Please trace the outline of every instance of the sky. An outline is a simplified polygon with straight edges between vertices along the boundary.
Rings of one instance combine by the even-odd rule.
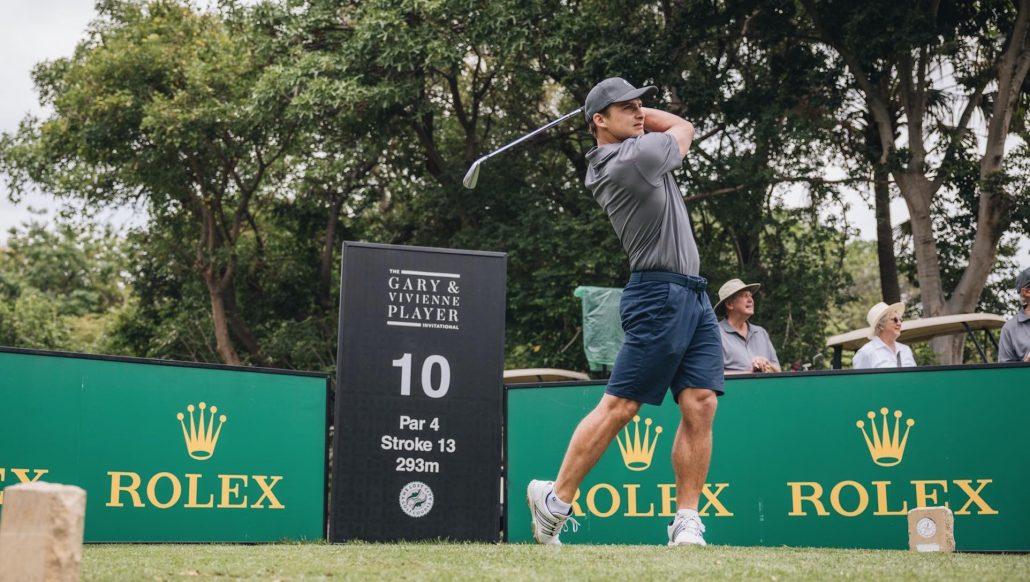
[[[77,42],[84,37],[84,31],[94,15],[94,0],[4,0],[4,18],[0,25],[0,102],[0,132],[13,132],[24,117],[29,114],[41,116],[45,113],[40,106],[30,77],[33,66],[39,62],[71,55]],[[43,220],[53,216],[59,204],[52,197],[40,192],[29,193],[17,204],[9,202],[6,180],[0,174],[0,245],[6,240],[8,229],[31,219]],[[853,194],[847,216],[849,222],[858,229],[860,239],[875,240],[875,219],[872,209],[859,195]],[[122,228],[146,223],[145,213],[141,209],[128,207],[99,213],[98,219]],[[908,212],[903,201],[899,197],[892,202],[892,221],[896,225],[908,219]],[[1018,262],[1022,268],[1030,265],[1030,240],[1024,238],[1021,242]],[[805,204],[805,196],[800,191],[786,194],[787,204]],[[47,211],[43,218],[33,213],[33,209]]]

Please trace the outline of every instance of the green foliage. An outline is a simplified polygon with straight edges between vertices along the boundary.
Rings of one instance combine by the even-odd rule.
[[[107,346],[110,353],[155,358],[205,362],[218,362],[206,288],[203,282],[193,276],[192,251],[180,243],[193,226],[185,217],[177,215],[152,217],[148,229],[129,233],[126,242],[129,263],[127,267],[132,283],[133,298],[115,320]]]
[[[32,288],[22,290],[13,302],[6,302],[0,306],[0,342],[8,346],[44,349],[65,349],[69,347],[70,332],[66,322],[62,320],[57,308],[44,293]]]
[[[876,243],[872,241],[852,241],[847,244],[846,256],[843,263],[844,272],[851,279],[851,283],[844,292],[842,299],[828,319],[827,331],[831,335],[845,333],[868,325],[866,318],[868,312],[871,307],[882,300],[877,265]]]
[[[681,5],[522,3],[419,3],[369,2],[343,9],[343,27],[330,26],[334,13],[318,2],[310,4],[314,52],[350,55],[338,76],[363,84],[358,100],[371,93],[383,99],[368,111],[392,110],[399,133],[410,140],[385,173],[390,204],[369,232],[371,240],[509,252],[508,367],[551,366],[586,368],[577,336],[581,313],[571,291],[580,284],[622,286],[628,273],[625,258],[606,218],[581,183],[591,139],[579,122],[571,122],[525,148],[486,163],[475,193],[461,189],[457,181],[472,160],[575,106],[598,78],[612,74],[662,86],[671,109],[688,112],[701,128],[714,128],[709,140],[696,146],[680,179],[689,194],[729,188],[734,194],[700,201],[695,210],[704,261],[714,284],[742,273],[753,274],[812,299],[770,307],[769,326],[790,358],[810,357],[822,342],[818,321],[839,288],[824,276],[834,251],[810,247],[831,244],[838,236],[789,228],[800,217],[773,209],[774,185],[808,180],[820,172],[819,139],[829,139],[827,114],[840,104],[839,94],[825,89],[829,75],[817,53],[789,37],[790,5],[760,9],[750,2],[718,7],[697,3]],[[832,190],[813,188],[814,205],[803,214],[814,218]],[[764,22],[741,35],[756,12]],[[719,40],[726,29],[736,31],[730,43]],[[780,259],[791,263],[783,269],[771,261]]]
[[[0,248],[0,345],[18,347],[92,352],[101,351],[103,339],[111,323],[123,307],[126,295],[125,256],[122,241],[111,229],[57,222],[52,231],[39,222],[34,221],[20,227],[11,229],[6,244]]]
[[[19,192],[27,181],[38,182],[57,195],[80,198],[95,204],[116,204],[135,197],[143,197],[159,231],[165,218],[172,221],[192,255],[191,267],[208,288],[219,357],[230,364],[240,361],[228,331],[257,359],[259,347],[235,304],[234,273],[238,266],[237,247],[249,229],[259,238],[256,210],[276,193],[272,190],[299,130],[291,118],[283,115],[297,89],[280,75],[289,56],[275,39],[275,21],[282,8],[266,4],[244,9],[230,2],[221,4],[217,12],[203,12],[176,0],[109,0],[98,5],[99,17],[72,57],[38,65],[34,76],[44,104],[52,107],[54,113],[43,121],[28,119],[14,136],[5,136],[0,148],[0,165],[11,177],[12,188]]]
[[[67,293],[56,305],[60,322],[39,343],[78,335],[112,353],[203,361],[226,361],[328,371],[334,369],[340,249],[343,239],[508,252],[507,366],[586,369],[580,335],[580,305],[571,292],[579,285],[622,286],[628,274],[627,260],[606,218],[582,183],[592,139],[578,118],[486,163],[476,191],[463,189],[460,180],[473,160],[578,106],[594,82],[610,74],[661,87],[657,105],[693,120],[699,136],[677,178],[684,190],[702,257],[702,273],[715,289],[733,276],[763,283],[756,321],[770,331],[785,367],[822,352],[826,333],[852,324],[866,291],[851,288],[852,233],[838,217],[840,186],[823,179],[842,133],[839,121],[853,114],[842,67],[806,35],[796,2],[606,2],[415,0],[219,2],[212,10],[178,0],[107,0],[72,56],[38,65],[34,77],[43,103],[54,112],[43,119],[27,118],[16,133],[0,137],[0,166],[17,194],[31,183],[90,207],[142,200],[150,221],[128,237],[124,268],[131,278],[131,300],[109,274],[87,277],[71,255],[42,254],[16,276],[0,268],[0,295],[20,297],[27,280]],[[901,33],[927,38],[939,32],[918,21],[893,23],[877,35],[861,24],[882,17],[862,7],[834,13],[869,38],[869,55],[893,51]],[[805,190],[811,203],[788,210],[779,201],[787,188]],[[0,313],[0,334],[14,334],[10,303]],[[961,22],[966,12],[948,4],[949,18]],[[904,5],[877,7],[899,17]],[[954,234],[957,249],[972,226]]]
[[[855,113],[841,123],[847,146],[841,150],[856,170],[868,176],[871,164],[880,175],[889,172],[910,209],[910,240],[914,259],[899,268],[913,270],[919,282],[919,309],[934,315],[955,314],[998,305],[994,290],[983,286],[1004,278],[1011,268],[1006,259],[1007,235],[1013,231],[1026,234],[1026,209],[1030,204],[1030,196],[1022,170],[1026,165],[1026,114],[1029,97],[1025,62],[1030,56],[1026,25],[1028,4],[1008,1],[911,3],[874,0],[858,6],[838,0],[801,0],[805,17],[799,21],[799,31],[806,31],[826,45],[830,58],[848,65],[840,79],[854,91]],[[952,337],[933,340],[934,350],[942,363],[959,363],[963,357],[961,342]]]
[[[17,281],[19,286],[43,290],[55,298],[60,315],[78,315],[103,312],[121,304],[123,299],[121,272],[125,261],[119,238],[111,229],[58,223],[55,230],[49,230],[40,222],[31,222],[20,229],[12,229],[2,261],[6,280]]]

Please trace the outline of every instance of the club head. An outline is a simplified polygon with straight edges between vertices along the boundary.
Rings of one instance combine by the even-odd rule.
[[[478,180],[480,165],[485,158],[480,158],[474,162],[463,179],[463,185],[469,189],[474,189]]]

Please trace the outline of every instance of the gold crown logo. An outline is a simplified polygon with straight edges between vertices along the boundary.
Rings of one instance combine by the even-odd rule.
[[[627,468],[634,471],[644,471],[650,466],[658,438],[663,429],[659,426],[654,428],[655,437],[651,440],[651,431],[652,419],[648,418],[644,421],[645,426],[643,440],[641,440],[640,427],[640,415],[633,417],[634,428],[632,438],[628,425],[623,429],[625,441],[621,435],[617,435],[617,439],[624,463]]]
[[[898,410],[893,412],[894,420],[893,432],[891,432],[888,422],[888,408],[884,407],[879,410],[882,416],[882,429],[878,432],[875,420],[876,414],[871,410],[867,414],[872,435],[871,439],[865,428],[865,422],[861,420],[856,422],[856,426],[861,429],[873,461],[878,465],[886,467],[894,466],[900,463],[902,459],[911,427],[915,424],[915,420],[910,418],[905,421],[906,428],[899,442],[900,426],[902,411]]]
[[[227,419],[224,414],[218,417],[219,425],[214,427],[215,415],[218,411],[217,406],[210,406],[207,422],[205,426],[205,413],[207,406],[205,402],[199,402],[199,423],[195,422],[194,412],[195,408],[192,403],[187,406],[190,421],[188,429],[184,421],[185,417],[184,413],[180,412],[176,415],[181,425],[189,457],[199,460],[209,459],[214,453],[220,433],[221,428]]]

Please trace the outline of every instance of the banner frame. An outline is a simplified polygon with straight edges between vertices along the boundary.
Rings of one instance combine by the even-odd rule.
[[[324,438],[326,445],[323,457],[322,493],[323,507],[321,534],[321,540],[328,540],[329,506],[329,458],[330,430],[335,395],[331,375],[327,373],[307,371],[297,371],[285,369],[184,361],[100,354],[93,354],[29,348],[20,348],[0,345],[0,353],[4,353],[108,362],[228,371],[320,378],[325,380],[325,423]],[[170,542],[158,541],[139,541],[131,543],[159,544]],[[94,544],[122,543],[103,541],[87,541],[83,543]],[[214,544],[227,542],[202,542],[176,542],[180,543],[200,543]],[[253,543],[279,543],[277,542],[249,542]]]
[[[916,372],[935,372],[977,370],[977,369],[1030,368],[1030,362],[1007,362],[1003,363],[984,363],[953,365],[920,366],[905,368],[861,369],[835,369],[800,371],[788,371],[773,373],[751,373],[726,376],[726,381],[735,383],[742,380],[782,379],[786,377],[806,377],[878,374],[889,373],[902,374]],[[510,543],[509,536],[511,516],[512,511],[518,512],[527,510],[523,505],[512,508],[508,502],[510,498],[509,451],[509,394],[514,390],[549,388],[571,388],[607,385],[608,377],[583,381],[531,382],[515,384],[505,384],[503,401],[504,423],[502,457],[502,499],[501,518],[502,526],[501,537],[502,543]],[[1012,550],[960,550],[956,552],[983,553],[1013,553]]]

